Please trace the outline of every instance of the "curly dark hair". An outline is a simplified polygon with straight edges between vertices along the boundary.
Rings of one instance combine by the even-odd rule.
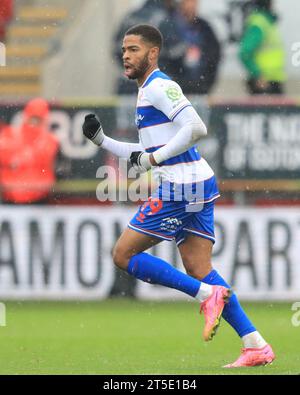
[[[126,31],[125,36],[130,35],[137,35],[141,36],[144,41],[152,44],[158,47],[160,51],[162,49],[163,41],[163,37],[160,31],[155,27],[151,25],[144,24],[140,24],[132,27]]]

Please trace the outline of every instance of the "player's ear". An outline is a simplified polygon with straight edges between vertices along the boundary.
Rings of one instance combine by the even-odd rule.
[[[149,59],[152,61],[157,60],[159,55],[159,48],[157,47],[152,47],[149,52]]]

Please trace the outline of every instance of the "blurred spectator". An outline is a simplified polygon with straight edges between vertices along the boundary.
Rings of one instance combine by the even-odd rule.
[[[272,0],[253,0],[253,10],[245,21],[245,30],[240,43],[239,55],[248,73],[248,79],[247,83],[250,94],[280,94],[284,92],[284,82],[286,78],[285,69],[285,57],[284,48],[278,27],[278,19],[272,9]]]
[[[42,202],[46,200],[52,187],[55,182],[55,161],[59,146],[57,139],[48,129],[49,106],[45,99],[37,98],[28,102],[24,109],[22,123],[19,127],[8,126],[3,129],[0,135],[0,179],[3,202],[21,204]]]
[[[119,65],[123,67],[122,53],[120,45],[122,42],[125,32],[134,25],[145,23],[153,25],[157,27],[166,19],[171,18],[175,10],[176,0],[146,0],[142,6],[126,16],[121,23],[120,27],[115,35],[113,42],[114,50],[114,56],[118,61]],[[135,81],[131,81],[124,77],[120,77],[117,84],[117,94],[132,94],[137,92],[137,86]]]
[[[13,15],[13,0],[0,0],[0,41],[3,42],[5,41],[6,27],[7,25],[10,21]]]
[[[180,0],[178,10],[175,14],[173,19],[165,20],[161,23],[159,27],[164,37],[164,47],[161,58],[160,64],[162,71],[164,71],[176,80],[187,94],[208,94],[211,90],[216,79],[219,64],[221,55],[220,50],[220,45],[214,32],[208,22],[197,15],[198,5],[198,0]]]

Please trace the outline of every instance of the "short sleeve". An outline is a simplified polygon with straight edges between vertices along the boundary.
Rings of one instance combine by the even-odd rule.
[[[178,114],[185,108],[192,105],[189,101],[184,95],[179,85],[174,81],[157,78],[150,83],[147,87],[146,94],[148,100],[151,104],[153,106],[164,113],[172,122]]]

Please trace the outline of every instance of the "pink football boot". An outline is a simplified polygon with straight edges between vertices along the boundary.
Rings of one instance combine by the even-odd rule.
[[[210,341],[216,333],[216,329],[217,330],[220,323],[221,315],[226,302],[227,303],[229,299],[231,294],[231,290],[222,286],[217,286],[212,286],[213,290],[212,295],[207,299],[201,303],[200,311],[200,315],[203,311],[205,320],[205,326],[203,332],[203,337],[205,341]]]
[[[223,366],[226,368],[249,367],[265,365],[270,364],[275,359],[275,355],[270,345],[267,345],[262,348],[246,348],[242,349],[242,354],[234,363]]]

